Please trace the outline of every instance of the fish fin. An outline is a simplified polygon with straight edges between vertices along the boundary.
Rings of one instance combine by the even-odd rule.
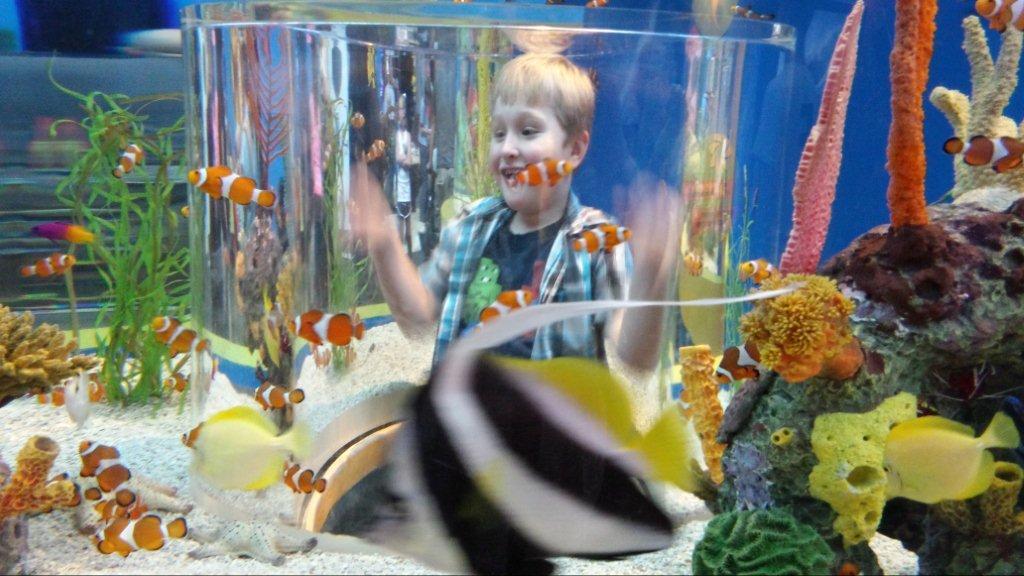
[[[994,458],[991,453],[986,450],[982,455],[982,460],[977,473],[968,487],[954,498],[957,500],[964,500],[972,498],[981,494],[987,490],[993,481],[995,472],[995,465]]]
[[[301,460],[308,456],[312,446],[312,436],[308,426],[301,422],[296,422],[289,430],[277,438],[278,445],[288,450],[293,455],[296,460]],[[278,470],[282,467],[279,464]],[[274,473],[279,476],[279,472]]]
[[[908,435],[928,431],[943,430],[963,435],[972,438],[975,436],[975,431],[970,426],[939,416],[925,416],[903,422],[893,428],[888,437],[888,441],[903,438]]]
[[[166,526],[169,537],[177,539],[185,537],[188,532],[187,523],[185,517],[179,517],[167,524]]]
[[[625,444],[634,443],[638,438],[633,424],[630,395],[604,364],[583,358],[564,357],[538,361],[498,357],[493,359],[501,366],[534,374],[546,384],[557,390],[570,399],[585,412],[599,421],[606,427],[613,438]]]
[[[276,425],[259,411],[247,405],[239,405],[219,412],[210,417],[205,423],[210,424],[221,421],[234,420],[241,420],[251,423],[272,434],[277,435],[279,431]]]
[[[979,439],[985,448],[1016,448],[1021,445],[1021,439],[1020,434],[1016,426],[1011,417],[1001,411],[996,413],[988,427]]]
[[[281,476],[280,472],[284,458],[277,459],[272,458],[262,474],[243,488],[250,491],[261,490],[281,481]]]
[[[132,536],[139,547],[143,549],[153,551],[158,550],[163,547],[164,543],[163,534],[161,528],[162,520],[157,515],[147,515],[136,521]]]
[[[691,493],[699,489],[699,481],[694,477],[690,463],[693,458],[693,447],[683,418],[676,407],[666,408],[648,433],[644,435],[637,448],[651,468],[655,479],[673,484]]]

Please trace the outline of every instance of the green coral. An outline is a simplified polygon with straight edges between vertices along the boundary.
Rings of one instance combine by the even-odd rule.
[[[820,462],[812,470],[809,476],[810,495],[829,503],[838,516],[833,525],[834,529],[842,535],[846,546],[867,541],[876,531],[885,505],[887,480],[883,465],[885,441],[892,425],[916,417],[916,396],[903,392],[882,402],[876,409],[866,413],[827,413],[816,418],[811,437],[812,450]]]
[[[780,510],[757,510],[753,511],[736,511],[720,515],[711,520],[707,527],[703,538],[696,546],[693,557],[693,567],[695,575],[770,574],[827,574],[834,559],[834,554],[828,545],[814,529],[800,522],[788,513]]]

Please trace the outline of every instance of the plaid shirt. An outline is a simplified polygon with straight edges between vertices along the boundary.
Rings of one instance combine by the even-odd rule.
[[[482,199],[465,208],[456,220],[442,231],[439,243],[428,261],[420,267],[421,278],[442,304],[433,362],[439,361],[458,334],[464,299],[484,250],[494,233],[516,214],[500,197]],[[547,258],[541,280],[539,296],[535,302],[545,303],[627,298],[628,283],[632,269],[632,255],[625,245],[618,246],[609,253],[600,250],[592,254],[572,249],[570,236],[589,226],[614,220],[599,210],[582,206],[576,196],[570,192],[566,216]],[[568,320],[543,327],[535,333],[531,358],[542,359],[565,356],[604,358],[605,325],[608,319],[607,312]]]

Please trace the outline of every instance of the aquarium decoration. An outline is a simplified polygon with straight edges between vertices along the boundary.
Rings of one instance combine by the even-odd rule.
[[[57,89],[78,101],[87,115],[80,121],[60,120],[50,128],[53,133],[62,122],[78,123],[87,133],[90,147],[71,168],[69,175],[57,186],[57,199],[71,210],[75,221],[97,236],[94,242],[83,245],[90,263],[95,265],[106,286],[96,326],[107,330],[99,339],[98,356],[102,358],[102,377],[110,400],[125,402],[146,402],[150,397],[161,397],[166,351],[148,328],[152,319],[173,312],[184,312],[188,296],[188,251],[177,232],[179,216],[169,205],[181,152],[175,149],[177,136],[183,131],[184,117],[171,126],[154,129],[145,127],[145,106],[157,100],[181,97],[173,95],[132,98],[123,94],[81,93],[64,87],[50,73],[50,80]],[[73,281],[69,274],[68,287],[73,290]],[[74,293],[69,295],[74,309]]]
[[[285,554],[308,552],[317,546],[317,538],[306,535],[296,535],[285,527],[275,523],[254,521],[218,520],[209,528],[191,528],[189,537],[201,544],[189,552],[189,557],[199,559],[217,555],[246,556],[274,566],[281,566],[285,561]]]

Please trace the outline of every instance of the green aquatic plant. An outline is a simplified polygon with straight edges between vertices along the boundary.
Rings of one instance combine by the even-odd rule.
[[[500,40],[494,30],[485,30],[480,32],[476,48],[483,54],[477,58],[475,65],[476,91],[476,106],[465,115],[460,115],[458,134],[458,149],[464,151],[461,157],[462,167],[462,187],[470,202],[484,198],[498,196],[500,190],[488,167],[490,138],[491,106],[491,85],[494,73],[493,57],[487,55],[497,52]]]
[[[769,574],[773,575],[828,574],[835,555],[822,537],[812,528],[800,522],[788,513],[781,510],[732,511],[718,516],[709,522],[703,538],[697,545],[693,554],[693,570],[696,575]]]
[[[734,236],[729,232],[724,240],[725,250],[722,258],[723,266],[723,277],[725,285],[725,297],[741,296],[746,293],[746,287],[739,277],[739,264],[748,260],[751,254],[750,246],[751,232],[754,221],[751,215],[756,206],[756,189],[753,195],[748,193],[746,168],[743,172],[744,176],[742,216],[739,229],[739,236]],[[734,346],[742,344],[743,340],[739,332],[740,318],[751,306],[740,303],[726,305],[724,322],[725,328],[724,347]],[[727,226],[726,231],[731,230],[731,226]]]
[[[189,253],[177,233],[178,217],[171,207],[171,194],[176,181],[172,175],[183,155],[175,146],[175,138],[183,132],[184,116],[167,127],[153,129],[146,126],[145,108],[156,101],[181,99],[180,95],[158,95],[134,98],[121,94],[108,94],[96,91],[86,94],[69,89],[56,81],[50,70],[50,80],[58,90],[78,101],[85,114],[83,120],[60,119],[51,126],[51,136],[61,123],[74,123],[86,131],[90,145],[55,189],[58,200],[71,210],[73,220],[96,234],[96,242],[84,246],[87,256],[78,261],[94,265],[105,285],[96,327],[107,329],[105,336],[99,336],[97,354],[103,360],[102,375],[109,399],[125,402],[146,402],[148,398],[162,395],[162,368],[167,358],[167,347],[156,340],[149,324],[155,316],[184,314],[188,298],[188,275]],[[137,144],[145,153],[145,164],[136,166],[130,178],[116,178],[111,172],[128,143]]]

